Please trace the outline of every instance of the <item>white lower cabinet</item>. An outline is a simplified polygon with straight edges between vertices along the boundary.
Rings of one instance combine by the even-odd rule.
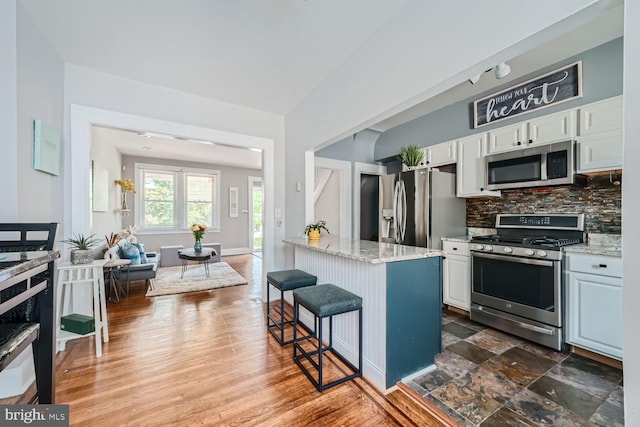
[[[469,311],[470,309],[470,266],[469,243],[459,242],[451,242],[443,241],[443,249],[446,254],[443,260],[443,302],[448,305],[454,306]]]
[[[571,344],[622,361],[623,329],[622,306],[622,258],[606,256],[575,254],[567,254],[568,270],[566,277],[566,341]]]

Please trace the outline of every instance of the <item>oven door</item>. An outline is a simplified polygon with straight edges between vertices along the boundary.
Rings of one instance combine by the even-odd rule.
[[[542,260],[476,252],[472,252],[472,283],[471,302],[557,327],[562,327],[561,296],[561,261]]]

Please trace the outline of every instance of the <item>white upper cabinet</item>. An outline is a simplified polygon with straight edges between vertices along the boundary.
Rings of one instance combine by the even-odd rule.
[[[457,141],[458,155],[456,171],[457,191],[457,197],[492,196],[499,196],[501,191],[488,191],[483,188],[485,180],[485,163],[484,158],[487,152],[486,148],[487,144],[487,133],[482,133],[462,138]]]
[[[495,129],[489,132],[489,154],[492,154],[525,148],[531,145],[549,143],[564,140],[573,139],[576,135],[576,110],[572,109],[539,117],[531,120]]]
[[[603,132],[621,130],[623,122],[622,100],[622,96],[615,97],[585,105],[580,107],[579,132],[579,136],[584,136],[596,134]]]
[[[426,147],[425,152],[426,165],[429,167],[434,167],[456,163],[457,159],[457,145],[455,140]]]
[[[623,165],[622,112],[622,96],[616,97],[582,106],[579,110],[579,129],[577,153],[578,152],[577,172],[582,173],[602,171],[617,169],[622,169]]]
[[[489,132],[489,144],[488,153],[491,154],[514,150],[522,147],[523,141],[526,141],[526,130],[527,132],[526,122],[523,122],[495,129]]]
[[[572,109],[548,115],[543,116],[533,119],[528,122],[528,144],[535,144],[548,143],[557,141],[574,139],[576,135],[576,116],[577,114],[575,109]]]

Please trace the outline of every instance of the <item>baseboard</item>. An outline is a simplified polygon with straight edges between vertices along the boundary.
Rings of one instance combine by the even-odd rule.
[[[222,249],[221,254],[221,256],[227,256],[236,255],[249,254],[251,253],[250,248],[246,247],[242,248],[234,248]]]
[[[433,365],[428,366],[425,368],[408,376],[401,379],[401,382],[407,382],[412,380],[420,376],[428,373],[435,370],[437,368],[435,364],[431,364]]]
[[[467,311],[463,309],[457,308],[459,307],[451,306],[450,305],[446,308],[450,311],[460,314],[464,316],[469,317],[470,313]]]
[[[619,369],[623,369],[623,362],[585,349],[579,347],[571,346],[571,352],[579,355],[596,361],[606,365]]]

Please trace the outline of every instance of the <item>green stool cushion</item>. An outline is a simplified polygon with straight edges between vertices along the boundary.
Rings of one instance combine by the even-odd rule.
[[[362,298],[352,293],[332,284],[323,284],[321,285],[293,290],[294,300],[320,318],[331,316],[356,310],[362,308]]]
[[[317,277],[298,269],[294,269],[292,270],[286,270],[271,272],[267,272],[267,281],[277,288],[283,291],[286,291],[308,286],[316,285],[317,281]]]

